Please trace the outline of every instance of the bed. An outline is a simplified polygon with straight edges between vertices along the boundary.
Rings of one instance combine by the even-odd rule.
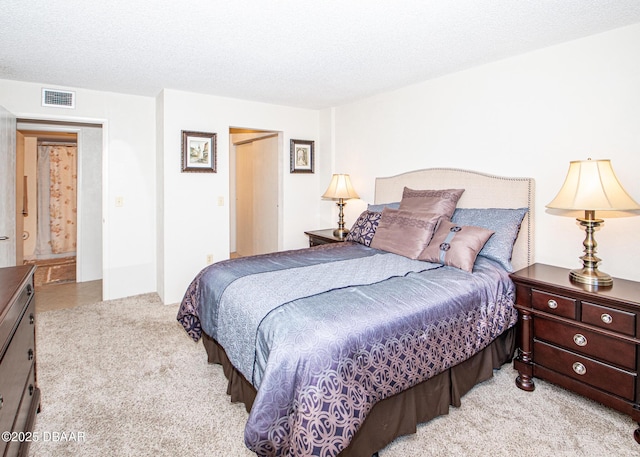
[[[450,405],[460,406],[462,396],[512,357],[515,345],[515,292],[508,273],[533,263],[534,185],[533,179],[501,177],[466,170],[435,168],[375,179],[375,202],[359,217],[347,242],[225,261],[203,269],[188,287],[176,318],[194,340],[203,340],[209,362],[223,365],[231,401],[243,401],[249,414],[245,432],[245,444],[258,455],[372,456],[398,436],[414,433],[418,424],[448,413]],[[415,245],[429,233],[426,244]],[[453,252],[465,252],[458,258]],[[449,212],[445,218],[439,211]]]

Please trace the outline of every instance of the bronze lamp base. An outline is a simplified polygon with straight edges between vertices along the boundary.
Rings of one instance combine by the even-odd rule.
[[[586,232],[586,236],[583,243],[584,249],[584,255],[579,258],[583,261],[583,268],[570,271],[570,280],[577,283],[584,284],[595,287],[608,287],[613,285],[613,279],[609,274],[598,271],[598,264],[602,260],[595,255],[597,244],[594,237],[595,229],[605,222],[601,219],[595,219],[595,211],[589,210],[585,210],[585,218],[578,218],[580,225],[584,227]]]

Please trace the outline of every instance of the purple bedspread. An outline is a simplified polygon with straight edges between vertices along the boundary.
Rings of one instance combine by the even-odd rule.
[[[415,385],[465,360],[486,347],[500,334],[515,324],[518,316],[513,306],[515,293],[507,272],[489,260],[479,258],[473,274],[447,267],[436,268],[427,262],[422,270],[411,265],[407,274],[395,274],[371,284],[357,283],[294,299],[275,307],[261,317],[255,336],[254,371],[249,380],[259,387],[245,430],[245,443],[259,456],[335,456],[347,446],[375,403]],[[231,262],[198,275],[188,290],[177,318],[194,338],[200,326],[220,342],[224,330],[199,320],[204,316],[219,318],[210,301],[224,301],[226,291],[239,279],[254,275],[257,285],[265,271],[290,270],[294,282],[306,266],[330,263],[336,267],[360,268],[381,255],[399,257],[351,243],[330,248],[322,247],[258,257],[260,261]],[[211,271],[221,269],[218,284]],[[343,275],[350,276],[351,271],[342,271]],[[252,306],[246,302],[237,306]]]

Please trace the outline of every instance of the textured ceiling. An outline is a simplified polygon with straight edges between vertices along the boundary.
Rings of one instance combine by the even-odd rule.
[[[39,82],[55,88],[73,87],[154,96],[166,88],[308,108],[326,108],[463,69],[611,29],[640,22],[640,0],[223,0],[0,0],[0,79]]]

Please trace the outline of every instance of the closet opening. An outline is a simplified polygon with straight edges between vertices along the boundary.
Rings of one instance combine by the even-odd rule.
[[[230,128],[230,257],[239,257],[279,251],[281,231],[281,168],[282,132],[244,128]]]

